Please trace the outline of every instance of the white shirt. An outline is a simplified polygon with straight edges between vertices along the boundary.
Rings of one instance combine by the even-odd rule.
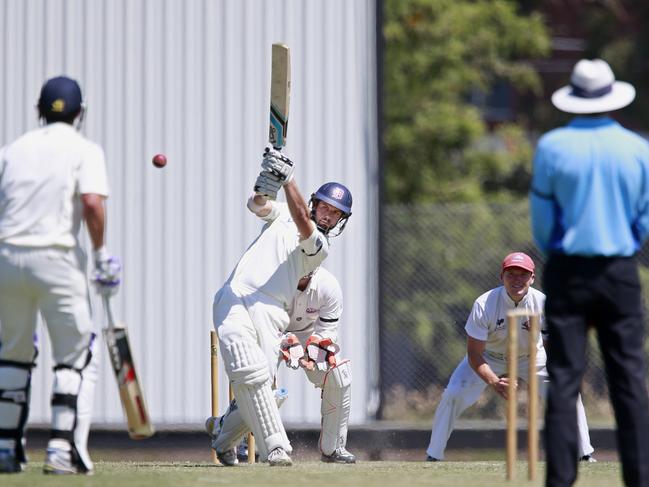
[[[75,247],[82,218],[82,207],[80,195],[90,193],[109,196],[104,154],[100,146],[86,139],[72,126],[66,123],[53,123],[25,134],[12,143],[0,149],[0,242],[18,246],[31,247],[59,246],[69,248]]]
[[[537,350],[543,350],[543,343],[540,332],[546,328],[544,310],[545,296],[542,292],[530,287],[527,293],[520,302],[516,305],[506,292],[504,286],[500,286],[485,293],[476,299],[465,326],[466,333],[472,338],[486,342],[486,351],[505,355],[507,351],[507,311],[517,309],[524,309],[534,313],[538,313],[540,317],[540,328],[537,343]],[[529,323],[527,316],[521,316],[516,318],[519,325],[518,342],[518,348],[520,355],[528,355]]]
[[[297,291],[289,311],[290,323],[286,331],[308,335],[316,334],[322,338],[328,338],[337,343],[337,330],[342,311],[342,291],[339,283],[335,276],[321,266],[312,277],[305,291]]]
[[[308,239],[300,241],[298,229],[291,217],[286,203],[271,202],[273,210],[263,219],[267,222],[259,236],[248,248],[239,261],[229,278],[228,283],[235,293],[242,297],[259,291],[273,298],[281,303],[287,312],[297,288],[299,279],[317,268],[325,259],[329,252],[329,241],[317,228]]]

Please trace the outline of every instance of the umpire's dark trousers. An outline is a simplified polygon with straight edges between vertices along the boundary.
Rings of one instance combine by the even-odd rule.
[[[593,326],[596,330],[606,369],[611,401],[616,416],[618,449],[621,460],[624,481],[627,486],[649,486],[649,407],[645,384],[644,331],[641,290],[636,259],[627,257],[587,257],[551,255],[545,268],[544,285],[546,296],[545,311],[549,334],[547,367],[550,379],[545,422],[545,448],[547,463],[546,487],[571,486],[577,478],[578,444],[576,401],[585,367],[585,356],[588,326]]]

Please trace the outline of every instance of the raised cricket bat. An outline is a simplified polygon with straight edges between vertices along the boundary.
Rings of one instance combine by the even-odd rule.
[[[149,416],[146,404],[135,369],[126,328],[122,325],[116,327],[108,296],[103,296],[103,300],[108,319],[108,327],[102,331],[108,347],[108,352],[117,381],[121,402],[126,416],[129,436],[133,439],[144,439],[152,436],[155,432]]]
[[[286,138],[289,112],[290,94],[290,52],[289,47],[282,43],[274,43],[272,46],[272,57],[270,111],[270,120],[269,141],[275,149],[280,150],[286,143]]]

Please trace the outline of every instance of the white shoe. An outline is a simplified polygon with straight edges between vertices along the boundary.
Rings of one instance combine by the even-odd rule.
[[[224,452],[220,452],[216,451],[217,458],[222,465],[229,467],[237,465],[239,462],[237,458],[236,449],[231,449]]]
[[[292,466],[292,461],[290,457],[284,449],[279,446],[271,451],[268,455],[268,462],[270,466]]]
[[[340,447],[334,451],[331,455],[322,454],[321,461],[327,463],[335,463],[352,464],[357,462],[355,456],[348,451],[343,447]]]
[[[588,463],[596,463],[597,461],[593,456],[589,454],[590,455],[585,455],[581,457],[580,457],[579,461],[581,462]]]
[[[48,447],[46,453],[46,457],[43,468],[43,473],[47,474],[64,475],[77,474],[88,475],[92,475],[92,470],[88,470],[78,458],[69,450],[53,447]]]

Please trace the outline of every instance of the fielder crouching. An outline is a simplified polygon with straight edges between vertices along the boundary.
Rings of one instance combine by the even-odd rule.
[[[266,222],[261,233],[247,249],[224,285],[215,295],[213,307],[213,320],[225,369],[233,389],[238,414],[255,436],[261,459],[273,466],[287,466],[293,464],[289,455],[292,449],[281,420],[271,385],[277,366],[277,359],[282,335],[290,323],[288,312],[300,279],[315,270],[329,254],[329,237],[340,234],[351,214],[352,197],[348,189],[340,183],[326,183],[315,192],[307,205],[293,178],[293,163],[277,150],[267,149],[264,155],[261,172],[255,184],[255,194],[248,200],[248,208]],[[214,440],[213,446],[221,463],[229,467],[236,463],[236,455],[233,450],[234,445],[224,445]],[[283,187],[287,203],[275,203],[278,191]]]

